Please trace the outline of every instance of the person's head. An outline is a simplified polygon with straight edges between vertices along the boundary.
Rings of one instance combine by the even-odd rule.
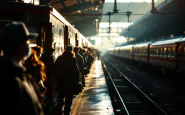
[[[8,24],[3,28],[0,40],[0,46],[4,53],[4,56],[6,56],[17,59],[17,60],[21,60],[29,56],[30,54],[30,50],[29,45],[30,41],[29,40],[37,37],[38,34],[34,33],[29,33],[29,32],[26,26],[23,22],[18,22],[14,21]]]
[[[78,47],[74,47],[73,51],[75,52],[79,52],[79,48]]]
[[[25,62],[25,65],[28,70],[33,77],[38,77],[36,79],[40,81],[40,80],[45,81],[46,80],[46,76],[44,70],[45,72],[45,66],[43,62],[38,59],[37,52],[36,51],[32,49],[31,51],[31,55],[29,56]]]
[[[73,47],[71,45],[67,45],[69,46],[66,46],[65,50],[68,51],[72,52],[73,51]]]
[[[82,52],[82,48],[80,46],[79,48],[79,52]]]
[[[34,50],[35,50],[38,57],[39,58],[40,58],[43,52],[43,48],[39,46],[35,46],[31,48]]]

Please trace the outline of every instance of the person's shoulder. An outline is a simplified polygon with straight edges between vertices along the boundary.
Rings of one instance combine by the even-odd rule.
[[[71,60],[74,62],[76,62],[77,59],[75,57],[71,57]]]

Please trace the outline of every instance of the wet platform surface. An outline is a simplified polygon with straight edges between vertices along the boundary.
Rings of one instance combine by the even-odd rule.
[[[73,103],[71,109],[72,109],[71,112],[72,115],[114,115],[113,109],[106,82],[102,67],[101,63],[102,62],[97,60],[95,61],[94,61],[93,65],[92,65],[90,74],[86,78],[86,87],[84,87],[83,91],[73,99]]]

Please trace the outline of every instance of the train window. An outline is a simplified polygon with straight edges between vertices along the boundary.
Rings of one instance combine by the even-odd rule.
[[[160,56],[160,48],[156,48],[156,56]]]
[[[168,48],[164,48],[164,57],[168,56],[167,55],[167,50],[166,49]]]
[[[153,48],[151,48],[150,50],[150,54],[152,57],[153,53]]]
[[[139,54],[142,55],[142,50],[143,49],[139,48]]]
[[[174,57],[175,55],[175,48],[172,48],[171,51],[171,56]]]
[[[138,52],[138,49],[134,49],[136,50],[136,54],[138,54],[139,50]]]
[[[159,49],[157,47],[156,50],[155,55],[158,56]]]
[[[164,54],[164,49],[162,48],[160,48],[160,56],[163,56]]]
[[[134,52],[136,55],[137,53],[137,49],[135,47]]]
[[[147,47],[145,50],[145,55],[149,54],[148,53]]]
[[[161,52],[160,48],[158,48],[158,56],[160,56]]]
[[[139,49],[136,49],[136,54],[139,54]]]
[[[185,49],[185,46],[184,48],[181,44],[179,47],[179,51],[177,52],[179,52],[179,56],[182,57],[184,57],[185,51],[184,53]]]
[[[144,55],[144,50],[146,49],[142,48],[141,51],[141,55]]]
[[[145,48],[143,48],[143,55],[145,55]]]
[[[167,56],[170,57],[171,57],[171,52],[172,54],[171,49],[172,48],[168,48],[167,51]]]
[[[154,48],[153,50],[153,54],[155,57],[156,53],[156,48]]]

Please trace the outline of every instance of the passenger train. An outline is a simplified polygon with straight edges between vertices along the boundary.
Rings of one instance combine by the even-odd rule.
[[[33,46],[34,45],[38,45],[44,48],[44,52],[46,52],[51,48],[55,49],[54,56],[56,60],[57,56],[61,54],[65,47],[65,46],[69,45],[82,47],[86,46],[88,47],[92,47],[92,44],[75,28],[56,10],[52,7],[48,5],[38,5],[28,4],[20,2],[9,2],[7,6],[5,2],[4,4],[0,4],[0,30],[7,23],[13,21],[24,21],[27,26],[30,32],[35,32],[39,33],[39,37],[34,41],[31,41]]]
[[[155,66],[168,69],[171,70],[173,70],[184,73],[185,71],[185,38],[183,37],[178,37],[174,38],[166,39],[161,40],[145,42],[141,43],[134,44],[118,47],[113,48],[109,48],[107,49],[107,53],[111,55],[116,56],[133,61],[135,61],[142,64],[146,64],[148,65]]]

